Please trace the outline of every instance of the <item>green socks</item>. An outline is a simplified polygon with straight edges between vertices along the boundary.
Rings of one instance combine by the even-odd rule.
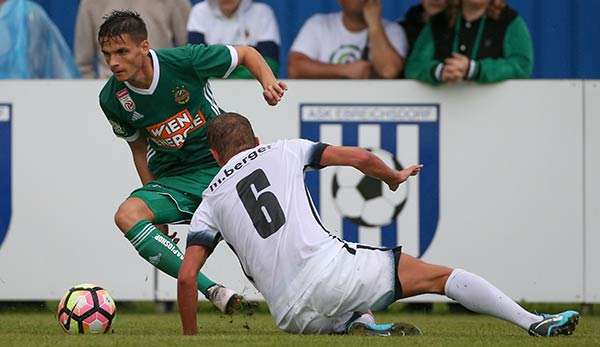
[[[142,220],[134,225],[125,235],[125,236],[137,250],[140,255],[150,263],[165,273],[177,279],[179,270],[184,256],[180,249],[170,239],[147,220]],[[201,273],[198,273],[198,289],[208,298],[207,289],[217,284]]]

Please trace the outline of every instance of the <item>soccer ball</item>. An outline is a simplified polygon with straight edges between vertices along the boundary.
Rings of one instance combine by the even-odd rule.
[[[409,189],[408,181],[400,185],[396,191],[392,192],[386,184],[374,178],[366,176],[356,169],[347,167],[337,167],[333,177],[332,190],[335,205],[342,216],[361,226],[372,227],[379,227],[388,225],[399,215],[406,203]],[[390,152],[380,149],[367,149],[377,156],[390,167],[399,170],[403,169],[402,165]]]
[[[73,287],[67,291],[61,300],[58,306],[57,314],[59,325],[68,333],[77,333],[81,334],[88,333],[96,334],[109,332],[116,313],[116,306],[114,301],[106,290],[96,285],[90,284],[80,284]]]

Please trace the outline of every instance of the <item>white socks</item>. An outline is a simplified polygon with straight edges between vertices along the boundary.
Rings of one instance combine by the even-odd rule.
[[[356,322],[360,322],[367,325],[376,323],[374,316],[370,313],[365,313],[355,320]]]
[[[336,333],[345,333],[349,324],[351,319],[354,318],[354,313],[351,312],[339,318],[334,324],[332,330]],[[376,323],[375,319],[371,312],[363,313],[363,314],[351,322],[360,322],[367,325]]]
[[[525,310],[502,292],[484,279],[476,275],[461,269],[455,269],[449,277],[445,285],[445,292],[446,296],[456,301],[472,311],[490,315],[513,323],[528,331],[531,324],[538,322],[543,319],[541,316],[535,315]]]

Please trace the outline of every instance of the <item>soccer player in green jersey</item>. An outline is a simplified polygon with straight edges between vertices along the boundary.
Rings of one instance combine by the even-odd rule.
[[[209,150],[206,137],[207,124],[222,112],[215,100],[209,84],[209,78],[225,78],[240,64],[246,67],[262,85],[264,99],[270,105],[277,105],[287,88],[283,82],[277,81],[266,62],[256,50],[249,46],[203,45],[189,45],[175,48],[152,50],[148,41],[146,25],[139,14],[131,11],[113,11],[99,28],[98,39],[105,59],[113,74],[100,93],[100,106],[108,119],[116,136],[126,139],[132,152],[134,164],[143,186],[133,192],[119,207],[115,215],[115,223],[143,258],[172,277],[176,277],[184,255],[170,235],[166,235],[156,226],[188,222],[201,200],[202,193],[219,169]],[[230,312],[240,306],[241,296],[199,274],[197,288],[223,312]]]

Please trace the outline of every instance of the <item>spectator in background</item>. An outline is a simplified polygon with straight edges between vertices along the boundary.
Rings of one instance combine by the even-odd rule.
[[[404,59],[408,47],[404,30],[396,23],[387,21],[381,17],[381,0],[339,0],[343,12],[328,14],[317,14],[308,19],[301,29],[292,46],[288,59],[288,73],[291,78],[342,78],[361,79],[374,77],[383,78],[396,78],[402,70],[404,65]]]
[[[261,3],[255,3],[251,0],[206,0],[195,5],[192,10],[187,25],[189,44],[215,44],[246,45],[255,47],[262,55],[273,72],[277,77],[279,69],[280,34],[274,13],[268,5]],[[255,79],[244,66],[240,65],[231,74],[229,78],[240,78]]]
[[[467,80],[488,83],[517,78],[527,78],[531,75],[533,64],[533,52],[531,39],[526,24],[516,11],[506,5],[505,0],[449,0],[447,10],[431,18],[430,23],[423,29],[407,62],[406,77],[434,84],[446,82],[452,83]]]
[[[448,0],[421,0],[421,4],[413,6],[405,13],[404,20],[398,20],[398,24],[402,26],[406,34],[409,46],[407,56],[409,56],[421,31],[429,21],[431,17],[437,14],[445,9],[447,5]]]
[[[109,78],[112,74],[103,57],[96,35],[105,15],[116,9],[132,9],[141,14],[148,24],[148,33],[149,41],[153,43],[153,48],[165,48],[183,45],[187,43],[186,23],[191,9],[191,4],[189,0],[81,0],[76,21],[75,40],[75,59],[83,78]]]
[[[0,0],[0,78],[9,79],[15,79],[72,78],[78,78],[79,74],[71,53],[60,32],[44,11],[40,5],[28,0]]]

